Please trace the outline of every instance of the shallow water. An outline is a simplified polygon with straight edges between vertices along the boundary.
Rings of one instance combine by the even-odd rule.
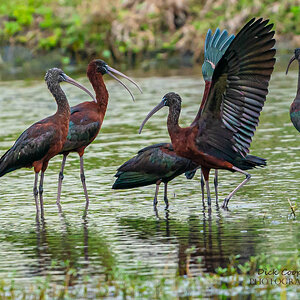
[[[268,97],[251,148],[251,153],[268,159],[268,166],[264,169],[251,170],[252,180],[233,197],[229,204],[229,211],[220,210],[213,202],[212,209],[203,208],[201,200],[199,174],[192,180],[186,180],[184,176],[177,177],[169,185],[170,212],[165,213],[162,188],[159,195],[158,216],[154,213],[152,203],[155,187],[151,186],[129,190],[115,191],[111,189],[117,167],[130,158],[141,148],[156,143],[169,141],[166,125],[167,109],[162,110],[149,121],[141,135],[137,134],[139,126],[150,109],[159,102],[166,92],[178,91],[183,99],[183,108],[180,121],[182,126],[190,124],[198,108],[204,86],[199,73],[182,76],[146,77],[137,80],[145,91],[141,96],[135,90],[136,102],[132,102],[128,93],[114,81],[107,79],[110,100],[105,120],[99,136],[88,148],[84,156],[87,185],[91,202],[87,215],[83,218],[85,203],[79,173],[79,160],[76,154],[69,155],[65,170],[62,197],[63,213],[59,213],[56,204],[57,181],[62,156],[52,159],[46,172],[44,185],[45,221],[39,224],[35,223],[35,208],[32,192],[34,174],[32,170],[20,169],[1,178],[0,225],[0,278],[14,278],[33,282],[36,276],[50,274],[59,280],[64,274],[67,267],[60,262],[68,260],[70,265],[76,269],[80,276],[71,284],[78,284],[85,275],[104,275],[116,266],[130,273],[145,275],[173,276],[177,274],[197,275],[202,272],[213,272],[219,266],[225,266],[230,255],[240,254],[242,262],[253,255],[264,253],[286,259],[296,252],[300,245],[299,233],[300,226],[299,219],[291,219],[288,199],[299,205],[298,195],[299,187],[299,134],[289,121],[289,106],[295,95],[297,72],[292,70],[287,77],[280,71],[273,73]],[[0,102],[1,106],[0,125],[0,151],[1,155],[10,147],[23,130],[36,121],[55,112],[56,106],[44,84],[42,80],[28,83],[24,81],[0,82]],[[225,171],[219,171],[219,196],[221,200],[238,184],[243,180],[243,176]],[[88,98],[80,91],[72,86],[62,84],[72,106]],[[77,79],[88,86],[85,77]],[[213,179],[211,175],[211,188],[213,188]]]

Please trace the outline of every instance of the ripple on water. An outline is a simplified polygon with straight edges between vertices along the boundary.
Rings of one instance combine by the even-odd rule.
[[[299,149],[299,135],[290,123],[288,110],[295,93],[296,73],[292,71],[288,79],[280,74],[274,74],[270,89],[270,93],[260,120],[260,124],[251,147],[251,153],[268,159],[268,168],[251,170],[252,179],[230,202],[230,211],[221,211],[214,204],[211,212],[202,209],[199,174],[192,180],[186,180],[184,176],[174,179],[169,185],[170,212],[164,211],[163,188],[159,193],[158,216],[154,214],[152,206],[154,186],[128,190],[115,191],[111,189],[117,167],[130,158],[140,149],[151,144],[169,141],[166,125],[167,109],[162,110],[148,122],[141,135],[137,135],[139,126],[150,109],[159,102],[164,94],[170,91],[180,92],[183,98],[183,109],[180,123],[185,126],[191,122],[200,102],[204,85],[197,76],[152,77],[139,80],[144,92],[141,96],[135,90],[136,102],[132,102],[128,93],[113,81],[107,81],[110,99],[105,121],[98,137],[85,153],[86,178],[91,202],[87,217],[82,219],[85,202],[79,174],[79,161],[76,153],[68,156],[62,195],[63,214],[59,214],[55,203],[58,174],[62,157],[56,157],[50,162],[45,179],[45,223],[36,224],[34,220],[34,203],[32,195],[33,174],[31,170],[19,170],[1,178],[0,228],[0,274],[4,277],[15,277],[29,281],[38,275],[53,274],[58,280],[64,274],[66,266],[54,263],[66,260],[82,274],[100,275],[117,266],[129,272],[144,275],[158,274],[171,277],[177,272],[182,275],[186,274],[188,264],[190,274],[195,275],[205,272],[212,272],[219,266],[225,266],[230,254],[241,254],[242,260],[259,253],[278,254],[284,260],[299,248],[298,230],[300,222],[287,218],[290,212],[287,199],[297,203],[300,164],[297,160]],[[15,81],[13,90],[7,83],[0,83],[2,110],[0,121],[0,153],[8,149],[23,130],[31,124],[55,111],[55,104],[42,81],[35,81],[31,86]],[[219,196],[221,201],[244,177],[220,170]],[[80,91],[70,86],[63,85],[72,106],[85,99]],[[82,83],[87,84],[87,79],[79,79]]]

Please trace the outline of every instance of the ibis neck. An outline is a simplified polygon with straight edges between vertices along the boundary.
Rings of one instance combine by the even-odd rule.
[[[195,125],[200,118],[202,111],[208,97],[209,92],[211,85],[212,82],[210,81],[205,81],[205,88],[202,99],[198,112],[194,120],[191,125],[191,126]]]
[[[295,100],[300,101],[300,60],[298,60],[299,69],[298,74],[298,79],[297,94]]]
[[[54,97],[56,101],[57,105],[57,110],[56,114],[65,116],[69,116],[70,114],[70,107],[66,96],[59,83],[55,83],[53,84],[48,84],[48,87],[50,91]]]
[[[94,72],[91,75],[88,71],[88,77],[92,85],[95,92],[96,96],[97,103],[98,105],[105,114],[108,102],[108,92],[105,85],[102,74]]]
[[[169,108],[169,113],[167,123],[168,131],[171,138],[172,138],[172,135],[175,135],[179,133],[181,129],[181,128],[179,125],[179,118],[181,109],[181,105],[177,106],[173,106]]]

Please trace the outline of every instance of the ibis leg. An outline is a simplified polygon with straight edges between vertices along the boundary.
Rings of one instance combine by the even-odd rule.
[[[40,173],[36,172],[35,175],[34,186],[33,190],[34,200],[35,198],[36,212],[37,216],[39,215],[39,211],[38,196],[38,191],[37,187],[38,181],[38,174]]]
[[[216,203],[218,203],[218,171],[216,168],[215,170],[214,185],[215,189]]]
[[[209,175],[210,169],[202,167],[201,166],[201,170],[203,174],[206,186],[207,192],[207,203],[209,207],[211,204],[211,199],[209,185]]]
[[[39,188],[39,197],[40,203],[41,215],[42,217],[44,213],[43,198],[43,187],[44,175],[44,171],[41,171],[40,183]]]
[[[208,206],[211,206],[211,198],[209,185],[209,181],[207,181],[209,180],[205,181],[207,193],[207,202]]]
[[[153,206],[156,207],[157,205],[157,200],[159,188],[159,186],[161,182],[159,179],[156,183],[156,187],[155,194],[153,202]]]
[[[244,185],[250,180],[251,176],[250,174],[238,168],[233,166],[233,168],[232,169],[245,175],[246,177],[230,194],[226,197],[223,203],[223,208],[227,208],[228,206],[229,201],[236,192]]]
[[[169,205],[168,199],[167,196],[167,187],[168,183],[166,182],[164,186],[164,200],[166,207],[165,205],[165,209],[168,209]]]
[[[160,219],[158,213],[157,206],[154,206],[154,210],[156,218],[159,219]]]
[[[204,187],[205,183],[204,181],[202,169],[201,170],[201,181],[200,179],[201,187],[202,198],[202,202],[204,205],[205,198],[205,194]]]
[[[80,174],[82,183],[85,196],[86,200],[86,206],[90,205],[89,204],[89,199],[86,185],[85,180],[84,169],[83,156],[80,156]]]
[[[63,154],[63,158],[61,166],[61,170],[59,174],[59,178],[58,187],[57,197],[56,204],[59,205],[60,203],[61,192],[62,186],[62,182],[64,178],[64,177],[63,173],[66,161],[67,155],[69,154]]]

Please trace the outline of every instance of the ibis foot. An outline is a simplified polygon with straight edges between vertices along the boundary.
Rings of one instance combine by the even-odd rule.
[[[227,209],[228,207],[229,198],[225,198],[222,206],[223,209]]]

